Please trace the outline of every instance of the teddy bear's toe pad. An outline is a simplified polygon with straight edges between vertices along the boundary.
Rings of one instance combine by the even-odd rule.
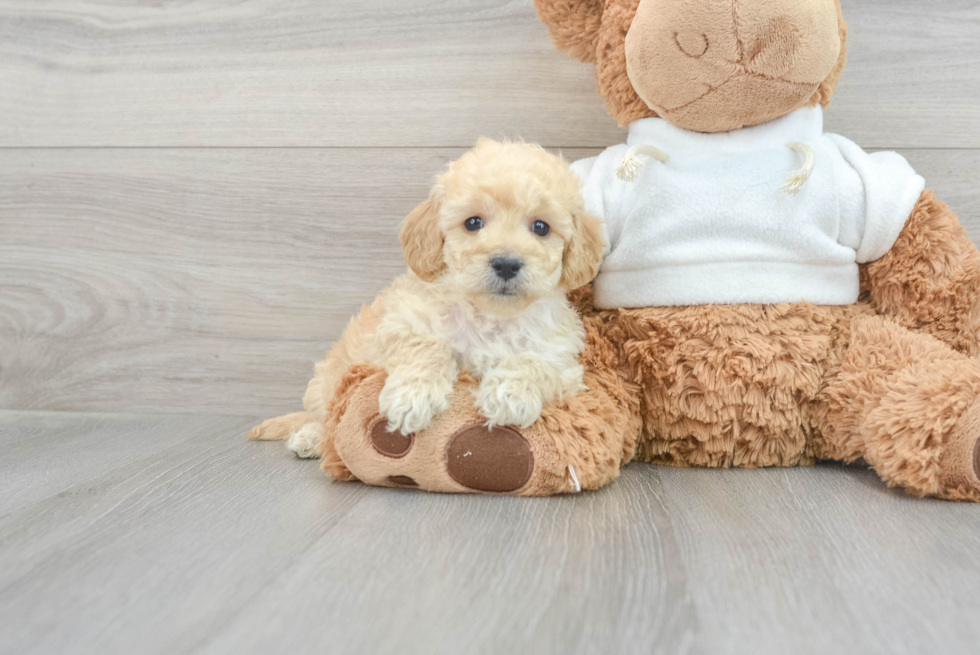
[[[975,445],[974,450],[974,473],[977,479],[980,479],[980,439],[978,439]]]
[[[531,478],[534,468],[534,457],[529,443],[516,429],[508,427],[497,427],[488,430],[486,426],[478,423],[463,428],[450,439],[447,448],[447,470],[452,479],[467,488],[479,491],[503,493],[516,491],[526,485]]]
[[[408,437],[387,431],[387,422],[380,411],[378,398],[386,380],[383,369],[353,369],[342,392],[334,402],[337,420],[327,426],[324,441],[331,440],[322,467],[340,479],[357,479],[369,485],[450,493],[508,493],[525,496],[543,496],[579,490],[570,471],[569,452],[558,448],[559,439],[567,438],[570,445],[577,445],[577,437],[562,435],[542,420],[525,429],[502,425],[489,430],[475,402],[478,382],[462,377],[455,388],[450,409],[436,416],[428,427]],[[546,408],[554,425],[570,428],[576,418],[565,408]]]
[[[388,483],[396,486],[411,487],[418,487],[418,483],[411,477],[403,475],[392,475],[387,478]]]
[[[369,433],[371,442],[375,450],[382,455],[395,459],[403,458],[408,454],[414,443],[414,433],[406,436],[398,432],[388,432],[387,427],[387,419],[383,416],[379,416],[370,424]]]
[[[939,496],[948,499],[980,502],[980,398],[964,412],[953,431],[947,435],[939,462],[941,474]]]

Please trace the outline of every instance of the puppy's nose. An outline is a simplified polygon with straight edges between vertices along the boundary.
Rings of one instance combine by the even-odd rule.
[[[500,257],[495,257],[491,262],[491,267],[498,277],[506,281],[515,277],[521,269],[523,264],[521,260],[516,258]]]

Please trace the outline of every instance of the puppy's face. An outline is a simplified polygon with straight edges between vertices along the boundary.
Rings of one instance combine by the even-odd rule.
[[[534,301],[561,288],[572,289],[590,282],[600,263],[603,244],[598,220],[585,211],[576,180],[565,162],[536,146],[517,143],[502,143],[481,139],[475,148],[451,164],[447,172],[440,177],[428,200],[417,208],[403,225],[402,240],[409,265],[423,280],[448,283],[464,293],[477,306],[491,313],[506,314],[518,313]]]

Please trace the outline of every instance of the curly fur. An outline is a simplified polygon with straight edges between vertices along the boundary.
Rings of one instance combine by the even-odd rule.
[[[980,383],[975,356],[980,348],[980,255],[950,209],[926,190],[890,252],[877,261],[861,267],[862,301],[850,307],[815,307],[810,305],[681,307],[622,310],[597,314],[603,337],[618,354],[619,372],[642,391],[643,432],[636,447],[638,459],[679,466],[758,466],[806,464],[817,458],[869,461],[889,484],[902,486],[914,494],[965,500],[980,500],[980,474],[971,463],[980,451]],[[599,89],[610,113],[622,125],[657,114],[641,100],[627,74],[626,43],[640,0],[608,0],[593,17],[601,20],[597,31],[591,22],[587,41],[595,44],[594,60]],[[585,22],[578,12],[573,22],[551,7],[587,5],[563,0],[535,0],[539,11],[560,48],[574,41],[572,32]],[[841,48],[836,64],[808,102],[828,105],[847,59],[847,25],[836,1]],[[736,21],[740,1],[732,0]]]
[[[565,290],[585,284],[595,275],[604,244],[598,220],[586,213],[577,182],[566,163],[537,146],[480,139],[475,148],[456,161],[437,180],[429,197],[406,218],[400,235],[410,272],[398,279],[354,319],[317,369],[304,398],[304,412],[266,421],[252,432],[255,439],[289,439],[289,448],[304,458],[323,454],[320,445],[332,400],[345,385],[345,371],[365,363],[385,370],[387,374],[379,400],[379,411],[387,417],[389,430],[410,434],[426,428],[435,416],[449,409],[461,368],[481,379],[474,402],[491,424],[531,426],[549,402],[576,394],[582,388],[584,370],[577,360],[585,344],[582,324],[565,297]],[[492,271],[501,256],[522,263],[519,271],[507,280]],[[547,234],[532,233],[531,227],[542,220],[550,227]],[[482,229],[470,230],[464,225],[474,216],[481,219]],[[335,465],[333,451],[327,457]]]
[[[583,316],[587,344],[581,359],[588,391],[545,408],[541,419],[523,433],[535,452],[535,474],[519,495],[544,495],[569,491],[568,465],[574,467],[584,488],[595,488],[617,477],[620,466],[631,459],[674,466],[741,467],[810,465],[817,459],[869,462],[888,485],[903,487],[911,494],[980,502],[980,480],[973,469],[980,435],[980,363],[962,353],[973,351],[977,338],[977,253],[950,211],[926,191],[897,243],[887,257],[866,267],[864,301],[851,306],[834,307],[805,304],[674,307],[594,311],[589,288],[570,294],[569,301]],[[364,446],[364,425],[378,392],[364,385],[352,390],[366,409],[346,414],[336,438],[349,446],[344,462],[368,468],[380,482],[394,469]],[[399,464],[398,473],[418,478],[423,489],[466,492],[446,476],[439,449]],[[471,407],[451,410],[418,439],[442,445],[461,426],[480,418]],[[928,295],[951,303],[930,305]],[[344,474],[335,464],[332,474]]]
[[[639,397],[637,388],[620,375],[617,365],[618,355],[611,343],[603,337],[602,316],[585,316],[586,348],[581,360],[588,368],[584,380],[590,391],[560,400],[545,407],[540,419],[522,433],[531,445],[534,455],[534,477],[516,493],[523,496],[538,496],[574,491],[568,467],[574,467],[581,489],[597,489],[618,477],[621,467],[633,458],[640,429]],[[341,480],[359,479],[369,484],[388,485],[391,475],[408,475],[423,488],[436,491],[473,492],[449,478],[443,465],[433,466],[434,461],[442,463],[447,444],[459,426],[482,422],[483,418],[472,402],[479,384],[470,375],[461,375],[449,409],[436,417],[431,427],[416,439],[415,446],[406,457],[395,460],[376,453],[365,437],[369,423],[378,413],[378,397],[386,379],[384,371],[376,367],[352,367],[339,386],[326,426],[321,467],[334,478]],[[591,303],[590,288],[570,294],[572,302],[581,306]],[[349,467],[357,468],[356,479]]]
[[[889,485],[906,488],[911,494],[980,502],[980,362],[975,356],[980,348],[980,256],[949,208],[925,191],[889,254],[862,268],[862,301],[850,306],[830,307],[805,304],[667,307],[594,311],[589,288],[570,293],[568,301],[583,318],[585,348],[581,358],[587,390],[545,406],[538,421],[522,432],[534,455],[533,477],[516,494],[539,496],[573,490],[572,468],[584,488],[595,488],[615,479],[622,465],[632,459],[676,466],[743,467],[807,465],[819,458],[869,462]],[[446,474],[445,445],[461,427],[482,419],[472,400],[478,394],[476,381],[464,375],[457,384],[449,408],[417,437],[412,452],[403,459],[384,458],[372,450],[364,434],[376,414],[386,372],[372,367],[354,367],[341,380],[321,446],[324,468],[337,478],[350,479],[355,466],[364,482],[383,485],[392,476],[411,476],[423,490],[468,491]],[[600,88],[611,114],[623,124],[654,114],[633,91],[626,72],[625,40],[640,0],[535,0],[557,44],[585,61],[594,61]],[[828,103],[846,59],[843,47],[836,66],[810,101]],[[837,5],[842,42],[847,29]]]

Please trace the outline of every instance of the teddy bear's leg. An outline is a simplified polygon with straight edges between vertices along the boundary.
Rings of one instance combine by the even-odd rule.
[[[357,479],[368,484],[444,492],[495,493],[540,496],[598,488],[617,477],[621,466],[632,458],[640,428],[638,392],[616,371],[614,349],[589,328],[589,345],[584,355],[586,391],[546,406],[540,419],[527,429],[503,426],[489,430],[474,403],[479,382],[463,374],[455,388],[450,409],[438,415],[426,429],[407,437],[386,430],[387,421],[379,412],[378,397],[386,379],[383,369],[355,366],[341,382],[330,411],[320,449],[323,454],[322,467],[334,478],[345,480]]]
[[[849,343],[826,388],[819,395],[813,408],[814,442],[817,457],[851,462],[863,457],[890,486],[904,486],[910,494],[980,502],[980,360],[962,355],[931,336],[912,332],[881,316],[857,318],[852,326]]]

